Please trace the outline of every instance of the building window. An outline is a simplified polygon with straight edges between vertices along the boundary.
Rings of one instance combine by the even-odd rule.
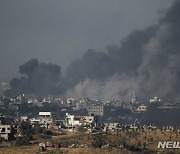
[[[5,132],[5,128],[3,128],[2,127],[1,132]]]

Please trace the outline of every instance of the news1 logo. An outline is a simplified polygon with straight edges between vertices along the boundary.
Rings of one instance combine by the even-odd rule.
[[[167,141],[163,142],[159,141],[158,144],[157,148],[159,148],[166,149],[164,148],[169,149],[180,149],[180,142]]]

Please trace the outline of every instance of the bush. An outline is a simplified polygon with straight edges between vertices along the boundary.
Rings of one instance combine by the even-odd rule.
[[[78,131],[81,132],[85,133],[87,130],[88,129],[83,127],[85,126],[79,126]]]
[[[93,139],[92,146],[94,147],[98,147],[99,148],[103,146],[104,145],[104,141],[105,141],[102,133],[99,133],[95,135],[94,134]]]
[[[22,121],[19,126],[20,131],[22,135],[22,137],[18,137],[15,142],[15,145],[22,146],[20,145],[25,145],[29,144],[29,141],[32,140],[33,130],[31,125],[29,121]]]
[[[33,132],[34,134],[38,134],[43,132],[46,128],[45,127],[41,127],[39,124],[35,124],[37,125],[34,125]]]
[[[22,137],[18,137],[15,142],[15,145],[20,146],[24,145],[28,145],[30,140],[31,140],[31,137],[29,136],[24,136]]]
[[[53,135],[53,133],[51,131],[44,129],[42,132],[43,135]]]
[[[137,147],[134,145],[129,145],[125,144],[124,147],[131,151],[135,151],[138,152],[142,151],[142,149],[138,147]]]
[[[31,125],[29,121],[22,121],[19,126],[19,128],[21,132],[21,134],[24,136],[28,136],[26,137],[30,136],[28,137],[32,136],[33,132],[32,126]]]

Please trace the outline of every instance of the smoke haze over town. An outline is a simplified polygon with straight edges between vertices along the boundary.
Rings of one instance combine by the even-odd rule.
[[[60,1],[54,1],[50,6],[47,0],[40,9],[41,3],[33,1],[20,3],[20,1],[9,3],[2,1],[4,7],[12,10],[10,14],[2,8],[0,17],[3,21],[1,26],[2,36],[0,37],[1,43],[1,79],[9,79],[13,90],[7,91],[6,95],[15,95],[21,93],[32,95],[63,95],[69,97],[81,98],[86,97],[95,99],[108,100],[130,99],[133,95],[133,91],[136,91],[139,97],[146,99],[156,96],[166,98],[171,98],[178,100],[180,93],[180,44],[179,46],[180,38],[180,21],[179,17],[180,11],[180,1],[145,1],[139,0],[135,2],[129,1],[113,1],[112,3],[100,1],[98,2],[94,1],[85,3],[81,1],[82,6],[78,7],[78,2],[71,3]],[[25,11],[25,15],[21,14],[22,9]],[[11,80],[11,76],[18,76]],[[20,76],[17,75],[19,65],[19,70]],[[125,5],[128,9],[123,9]],[[16,10],[19,6],[20,10]],[[85,15],[81,14],[85,11]],[[68,11],[63,9],[68,8]],[[76,10],[73,17],[74,10]]]
[[[180,80],[180,0],[73,0],[0,0],[0,7],[0,153],[88,153],[167,153],[180,153]]]

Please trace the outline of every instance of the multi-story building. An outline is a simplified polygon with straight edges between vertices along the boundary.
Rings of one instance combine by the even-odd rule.
[[[30,119],[30,120],[32,124],[36,124],[37,123],[41,125],[46,126],[49,124],[50,124],[54,123],[54,119],[55,120],[52,112],[39,112],[39,117],[38,118],[34,118]]]
[[[8,141],[10,139],[14,137],[14,134],[13,129],[11,125],[0,125],[0,138],[1,138]]]
[[[76,102],[75,107],[72,109],[77,110],[83,110],[87,108],[88,103],[92,102],[88,99],[90,98],[84,98],[78,102]]]
[[[87,110],[89,115],[98,116],[103,116],[104,114],[104,106],[101,104],[92,104],[87,106]]]
[[[69,127],[72,126],[72,127],[84,125],[91,125],[94,121],[94,119],[95,121],[94,116],[79,116],[71,115],[67,113],[66,112],[65,122],[65,126]]]

